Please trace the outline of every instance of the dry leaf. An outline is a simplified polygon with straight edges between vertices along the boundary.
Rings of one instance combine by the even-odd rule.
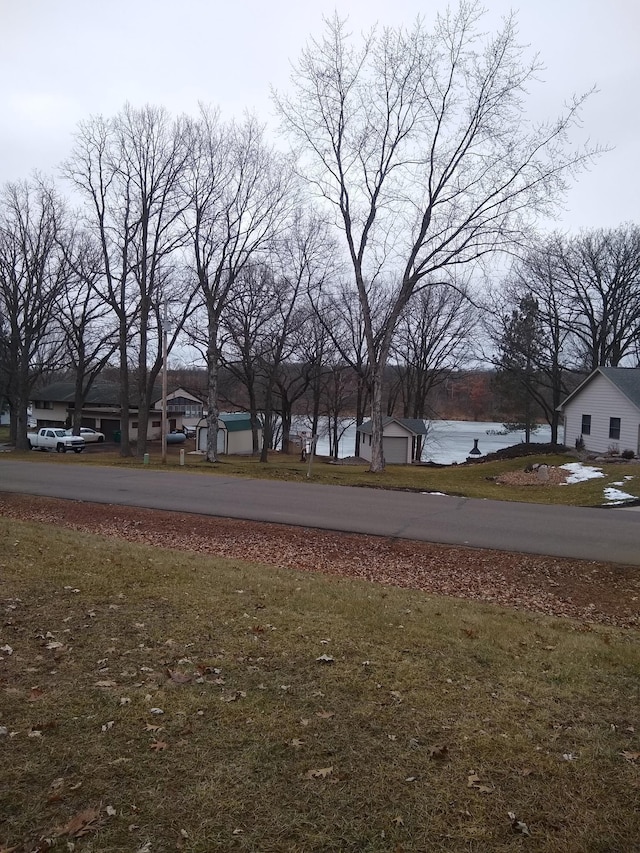
[[[168,675],[172,682],[176,684],[184,684],[189,683],[192,679],[192,677],[186,674],[182,673],[178,671],[167,670]]]
[[[512,812],[508,812],[508,816],[511,821],[512,830],[517,833],[526,836],[530,836],[530,832],[528,828],[527,824],[517,819],[516,815]]]
[[[118,684],[112,680],[102,680],[94,683],[94,686],[104,688],[115,688]]]
[[[157,733],[164,730],[164,727],[148,723],[145,726],[145,731],[155,733]]]
[[[54,830],[54,836],[58,837],[66,835],[72,838],[78,838],[98,830],[103,823],[100,807],[90,807],[78,813],[63,827],[59,827]]]
[[[168,748],[168,743],[163,741],[154,740],[150,745],[151,749],[157,752],[162,751]]]
[[[311,769],[305,774],[305,778],[307,779],[326,778],[331,775],[333,771],[333,767],[326,767],[328,768]]]
[[[335,716],[335,712],[322,710],[322,711],[316,713],[316,716],[322,719],[329,719]]]
[[[640,752],[623,751],[619,754],[628,761],[634,762],[640,759]]]
[[[394,817],[392,822],[397,826],[404,826],[404,821],[402,817],[398,815],[398,816]]]
[[[297,738],[295,738],[290,741],[291,746],[292,746],[296,749],[302,748],[301,747],[305,744],[304,740]]]
[[[326,654],[322,654],[322,655],[317,658],[316,657],[316,662],[324,663],[327,664],[333,664],[335,659],[331,656]]]
[[[481,793],[492,793],[493,789],[489,786],[482,782],[480,778],[475,774],[469,774],[468,779],[467,786],[474,789],[479,791]]]
[[[245,698],[247,696],[245,691],[236,690],[235,692],[227,696],[220,696],[221,700],[228,703],[237,701],[241,698]]]

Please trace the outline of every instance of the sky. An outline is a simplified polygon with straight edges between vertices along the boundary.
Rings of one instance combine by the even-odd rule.
[[[322,32],[322,17],[338,12],[354,33],[366,32],[372,25],[411,25],[419,15],[428,23],[446,6],[443,0],[243,0],[223,3],[213,0],[0,0],[0,183],[27,178],[34,170],[55,176],[58,165],[70,152],[77,123],[96,114],[114,115],[127,103],[164,105],[173,113],[196,113],[199,101],[219,107],[224,118],[239,117],[246,111],[254,112],[269,128],[277,128],[269,86],[286,91],[293,62],[309,38]],[[580,137],[610,148],[573,187],[552,226],[572,233],[584,228],[607,227],[639,221],[640,173],[637,163],[640,133],[640,1],[629,0],[520,0],[520,5],[502,0],[485,0],[485,29],[494,31],[505,14],[516,12],[521,41],[539,54],[545,67],[540,85],[532,91],[531,114],[540,118],[557,116],[570,96],[597,87],[584,110]]]

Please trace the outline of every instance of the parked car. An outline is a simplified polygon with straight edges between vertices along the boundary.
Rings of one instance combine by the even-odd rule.
[[[76,453],[81,453],[85,447],[85,442],[82,437],[70,435],[63,428],[43,427],[36,433],[28,433],[27,437],[30,449],[49,450],[55,450],[63,453],[68,450],[72,450]]]
[[[84,439],[85,443],[92,443],[96,442],[101,443],[105,441],[105,435],[91,428],[81,427],[80,430],[80,436]],[[72,430],[66,430],[66,435],[73,435]]]

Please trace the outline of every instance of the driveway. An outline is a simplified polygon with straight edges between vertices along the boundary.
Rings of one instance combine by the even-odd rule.
[[[118,504],[382,536],[563,557],[640,565],[640,514],[604,509],[546,506],[369,489],[229,478],[190,473],[87,467],[80,464],[65,465],[17,461],[4,456],[0,460],[0,491],[30,494],[109,504]]]

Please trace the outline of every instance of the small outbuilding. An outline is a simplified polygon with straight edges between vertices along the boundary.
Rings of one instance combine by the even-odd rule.
[[[386,464],[409,464],[420,460],[424,441],[427,431],[424,421],[419,419],[384,417],[383,422],[383,453]],[[368,421],[357,427],[361,435],[360,446],[360,456],[371,462],[372,422]]]
[[[219,413],[218,419],[217,454],[253,454],[253,440],[251,418],[250,414],[245,412],[238,412],[234,413]],[[205,422],[197,426],[196,449],[202,452],[206,452],[208,433],[208,426]],[[261,447],[262,439],[262,427],[258,425],[258,446]]]
[[[598,453],[633,451],[635,455],[640,455],[640,368],[598,367],[557,407],[564,416],[565,445],[582,444],[586,450]]]

